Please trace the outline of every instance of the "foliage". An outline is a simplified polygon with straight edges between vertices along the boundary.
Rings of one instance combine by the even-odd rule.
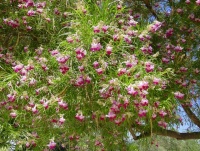
[[[154,140],[150,139],[144,140],[139,140],[130,144],[128,150],[133,151],[157,151],[155,150],[160,151],[198,151],[199,149],[199,145],[200,145],[198,141],[196,140],[188,140],[186,141],[182,140],[180,141],[173,138],[165,137],[158,137]]]
[[[0,40],[1,44],[0,53],[0,108],[1,144],[5,145],[9,140],[15,140],[17,150],[31,149],[35,150],[46,149],[52,150],[59,146],[66,149],[95,150],[126,150],[126,143],[129,130],[134,139],[148,135],[151,136],[162,131],[165,135],[169,129],[174,130],[174,125],[178,126],[183,123],[182,113],[178,112],[181,106],[185,110],[192,122],[198,126],[199,121],[193,118],[198,113],[199,71],[198,67],[199,59],[199,18],[195,15],[199,13],[199,3],[192,2],[188,4],[182,1],[171,3],[163,1],[159,7],[155,4],[155,13],[149,6],[153,6],[147,1],[126,1],[122,2],[107,0],[97,2],[93,1],[70,1],[58,0],[44,1],[20,0],[16,1],[5,1],[0,3],[1,13]],[[127,7],[137,7],[142,9],[131,11]],[[166,14],[167,9],[171,9],[171,14]]]

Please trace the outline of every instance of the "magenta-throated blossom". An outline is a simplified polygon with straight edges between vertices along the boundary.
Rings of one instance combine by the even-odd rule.
[[[200,5],[200,0],[196,0],[196,3],[199,7]]]
[[[140,103],[142,106],[147,106],[148,104],[148,100],[145,98],[143,98]]]
[[[145,117],[147,113],[147,110],[141,109],[140,109],[138,113],[138,116],[141,117]]]
[[[145,62],[145,68],[146,72],[152,72],[154,69],[154,64],[150,62]]]
[[[174,94],[175,98],[180,99],[180,100],[184,99],[184,95],[185,96],[183,93],[179,92],[175,92]]]
[[[138,93],[137,89],[136,91],[135,88],[131,85],[130,84],[127,88],[128,94],[133,95],[131,96],[136,96]]]
[[[93,52],[97,51],[101,51],[100,50],[102,47],[100,43],[94,42],[91,44],[91,46],[90,50]]]
[[[48,146],[50,150],[54,150],[56,147],[56,143],[54,141],[50,141],[48,145],[46,146]]]

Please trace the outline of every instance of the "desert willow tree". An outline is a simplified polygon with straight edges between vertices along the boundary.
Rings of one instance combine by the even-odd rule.
[[[53,0],[49,1],[17,0],[6,1],[0,2],[0,116],[1,144],[5,145],[10,140],[15,140],[17,149],[30,149],[35,150],[48,149],[53,150],[63,141],[62,147],[71,150],[125,150],[127,133],[130,133],[135,140],[147,137],[153,138],[157,135],[169,136],[178,139],[200,139],[199,100],[199,62],[199,30],[200,1],[155,1],[142,0],[132,1],[114,1],[110,0],[98,1],[87,0],[79,1]],[[182,123],[189,127],[187,132],[179,133],[175,126],[179,127]]]

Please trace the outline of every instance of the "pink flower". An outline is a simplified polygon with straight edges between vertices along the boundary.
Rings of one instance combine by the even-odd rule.
[[[16,112],[11,112],[10,115],[12,118],[16,118],[17,116]]]
[[[100,118],[101,121],[105,120],[105,115],[101,115]]]
[[[77,113],[75,117],[75,118],[81,122],[83,121],[85,117],[81,114],[79,113]]]
[[[8,25],[14,28],[16,28],[20,26],[19,21],[17,20],[13,21],[15,20],[9,20],[8,23]]]
[[[33,78],[31,78],[29,85],[31,86],[35,85],[37,81]]]
[[[129,19],[128,25],[131,26],[135,26],[139,23],[138,22],[132,19],[130,21]]]
[[[194,71],[195,75],[196,74],[200,73],[200,71],[197,67]]]
[[[137,108],[138,108],[140,104],[139,103],[137,100],[132,101],[134,102],[134,106]]]
[[[22,70],[24,66],[23,64],[19,64],[13,67],[12,67],[16,73],[17,72],[18,72]]]
[[[100,50],[102,47],[100,43],[93,42],[91,45],[90,51],[91,50],[93,52],[97,51],[101,51]]]
[[[58,105],[62,108],[66,110],[68,109],[68,105],[65,101],[64,103],[62,99],[61,101],[58,102]]]
[[[64,74],[69,70],[69,67],[66,65],[64,64],[59,67],[61,73]]]
[[[54,10],[54,14],[59,15],[60,15],[60,11],[56,8]]]
[[[96,60],[93,64],[94,69],[95,68],[98,68],[99,66],[99,64]]]
[[[196,0],[196,4],[200,6],[200,0]]]
[[[154,69],[154,64],[150,62],[145,62],[145,68],[146,72],[152,72]]]
[[[27,0],[25,5],[26,9],[27,7],[31,7],[34,6],[34,2],[31,0]]]
[[[156,114],[152,114],[152,119],[154,119],[158,116]]]
[[[193,84],[197,83],[197,80],[196,79],[192,79],[191,82]]]
[[[135,19],[140,18],[141,15],[138,13],[137,13],[133,16]]]
[[[142,34],[141,34],[137,37],[141,40],[139,41],[144,41],[145,39],[144,35]],[[143,50],[142,49],[142,51],[143,51]]]
[[[138,88],[141,90],[147,90],[149,87],[149,83],[146,81],[140,81],[138,84]]]
[[[170,61],[170,59],[166,58],[163,57],[162,60],[163,63],[168,64]]]
[[[59,120],[59,123],[62,125],[65,121],[65,120],[62,116]]]
[[[36,4],[37,8],[44,8],[46,6],[46,2],[45,1],[43,2],[39,2]]]
[[[126,109],[127,108],[129,104],[129,100],[127,99],[125,99],[123,105],[124,108]]]
[[[23,68],[24,69],[20,70],[20,75],[22,76],[26,76],[28,72],[27,71],[27,70]]]
[[[77,55],[76,57],[78,60],[82,60],[85,56],[87,53],[85,49],[84,51],[84,49],[79,47],[79,49],[78,47],[75,51]]]
[[[50,69],[44,64],[41,65],[41,66],[44,71],[46,71]]]
[[[152,54],[152,50],[153,50],[151,46],[146,47],[142,46],[144,47],[140,48],[144,54]]]
[[[80,86],[84,85],[85,82],[83,76],[79,76],[75,83],[76,86]]]
[[[8,99],[9,102],[14,102],[16,99],[16,95],[14,94],[9,94],[7,95]]]
[[[183,10],[179,8],[175,11],[179,14],[183,13]]]
[[[122,6],[121,4],[118,4],[117,7],[118,10],[121,10]]]
[[[102,30],[104,33],[107,32],[107,31],[109,27],[105,25],[103,27],[102,25]]]
[[[34,66],[32,65],[29,65],[25,66],[25,68],[28,72],[29,71],[34,69]]]
[[[131,96],[136,96],[138,93],[134,88],[133,86],[129,85],[127,88],[128,94],[133,95]]]
[[[147,110],[141,109],[140,109],[138,113],[139,117],[145,117],[147,112]]]
[[[182,47],[178,46],[177,46],[173,49],[177,52],[180,52],[184,49]]]
[[[88,75],[85,80],[85,82],[89,84],[90,82],[91,84],[91,79]]]
[[[68,56],[60,56],[62,57],[58,57],[56,60],[59,62],[57,63],[64,64],[69,60],[67,59],[71,58]]]
[[[38,112],[37,107],[36,109],[36,105],[31,109],[34,114],[37,114]]]
[[[108,115],[105,116],[107,117],[111,120],[114,120],[116,118],[116,114],[114,112],[110,111],[108,114]]]
[[[24,47],[24,52],[27,52],[28,50],[28,46]]]
[[[113,47],[109,46],[108,47],[107,45],[106,50],[107,55],[110,55],[112,52]]]
[[[160,112],[159,110],[159,115],[162,117],[166,116],[168,114],[162,110]]]
[[[158,85],[159,84],[161,80],[158,78],[154,78],[153,80],[153,84],[156,85]]]
[[[97,70],[96,68],[96,72],[100,75],[103,74],[103,69],[102,68],[98,68]]]
[[[161,102],[157,101],[155,103],[154,101],[154,105],[157,109],[159,107],[160,103]]]
[[[114,36],[113,34],[113,39],[114,41],[118,41],[119,39],[119,35],[115,34]]]
[[[99,33],[100,31],[99,26],[97,26],[93,27],[94,34],[95,33]]]
[[[60,53],[59,52],[56,48],[55,50],[50,51],[51,55],[54,56]]]
[[[167,38],[171,36],[172,36],[174,30],[171,28],[166,31],[166,36]]]
[[[191,20],[194,20],[195,19],[195,15],[193,14],[191,14],[187,17]]]
[[[31,10],[30,9],[27,13],[27,16],[33,16],[37,13],[35,11]]]
[[[66,39],[68,43],[73,43],[74,39],[72,38],[74,37],[68,36]]]
[[[85,69],[83,65],[82,66],[78,66],[79,71],[81,72],[85,71],[83,70]]]
[[[140,103],[142,106],[147,106],[148,104],[148,100],[144,98],[143,98]]]
[[[174,92],[175,98],[182,100],[184,99],[184,94],[179,92],[175,92],[175,94]]]
[[[184,67],[181,67],[180,70],[180,72],[187,72],[188,68]]]
[[[52,20],[49,18],[45,18],[46,21],[49,22]]]
[[[28,141],[25,146],[27,147],[25,148],[29,148],[31,145]]]
[[[155,21],[153,25],[152,25],[150,30],[151,32],[155,32],[161,28],[162,24],[161,22],[157,21]]]
[[[183,87],[186,87],[188,83],[186,81],[181,84]]]
[[[50,141],[50,143],[46,146],[48,146],[50,150],[54,150],[56,147],[56,143],[54,141]]]
[[[167,123],[163,121],[158,121],[158,126],[162,127],[166,129],[167,125]]]
[[[127,33],[129,36],[136,36],[137,35],[137,31],[132,30],[128,30]]]
[[[43,103],[43,107],[46,109],[48,109],[49,105],[49,102],[47,101]]]
[[[100,141],[96,140],[95,142],[95,146],[101,146],[102,144]]]
[[[132,40],[131,42],[131,37],[130,37],[127,35],[124,36],[124,40],[127,44],[131,44]]]
[[[114,123],[119,126],[122,122],[120,119],[116,119],[115,118]]]
[[[126,68],[121,68],[120,70],[119,68],[118,75],[119,76],[120,76],[126,73],[127,72]]]
[[[186,0],[185,2],[186,4],[190,4],[190,0]]]
[[[43,9],[41,8],[37,8],[36,12],[40,14],[43,13]]]
[[[111,109],[111,112],[116,113],[120,112],[120,106],[117,104],[113,104],[110,109]]]

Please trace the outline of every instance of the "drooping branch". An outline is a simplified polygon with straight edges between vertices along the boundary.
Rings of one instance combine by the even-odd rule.
[[[195,139],[200,139],[200,132],[194,132],[188,133],[190,132],[186,133],[180,133],[175,131],[163,129],[159,128],[161,129],[153,129],[152,133],[158,135],[162,136],[166,136],[174,138],[178,140],[182,140]],[[145,132],[140,135],[135,137],[135,136],[132,137],[136,140],[143,138],[149,137],[151,136],[151,132],[150,130],[147,132]]]
[[[200,129],[200,119],[193,113],[189,107],[182,105],[183,108],[186,113],[193,123],[199,127]]]

